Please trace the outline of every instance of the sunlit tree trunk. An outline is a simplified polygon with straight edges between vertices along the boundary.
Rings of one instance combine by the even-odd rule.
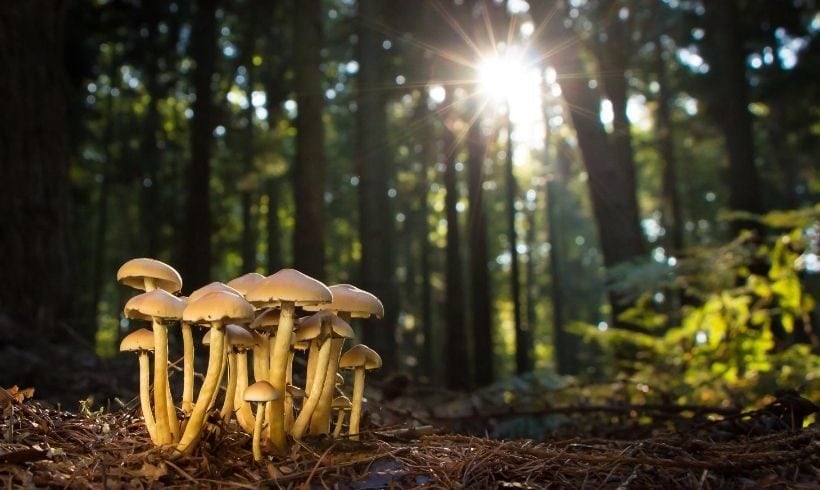
[[[295,214],[295,227],[293,237],[294,266],[302,272],[318,279],[324,279],[325,261],[324,203],[326,164],[322,115],[323,105],[323,93],[321,85],[320,54],[322,43],[323,11],[320,0],[294,0],[294,64],[296,99],[298,110],[296,121],[296,153],[293,171]]]
[[[42,334],[37,342],[45,342],[60,331],[54,328],[55,320],[68,318],[69,271],[67,213],[69,203],[65,116],[66,109],[63,46],[65,2],[31,0],[24,2],[0,2],[0,115],[0,167],[3,173],[0,186],[0,268],[4,279],[0,283],[0,316],[8,315],[12,320]]]
[[[395,288],[393,245],[394,237],[394,217],[388,190],[392,169],[389,156],[386,131],[387,121],[384,93],[380,88],[382,84],[382,36],[376,28],[381,17],[379,0],[360,0],[358,6],[359,23],[357,53],[359,64],[357,100],[358,105],[356,145],[359,179],[359,221],[362,250],[362,287],[382,299],[385,309],[385,318],[381,320],[369,320],[364,330],[364,341],[381,354],[385,368],[391,369],[396,366],[395,328],[398,316],[397,292]]]
[[[479,387],[493,382],[493,331],[491,321],[491,305],[490,282],[488,264],[487,219],[483,201],[484,165],[487,149],[487,139],[482,133],[481,120],[479,116],[473,123],[468,132],[467,139],[468,155],[467,159],[469,212],[468,218],[470,289],[470,314],[474,347],[473,365],[475,382]]]
[[[213,108],[211,80],[215,69],[217,38],[216,14],[217,0],[199,0],[196,4],[197,8],[193,24],[191,53],[195,62],[194,79],[194,87],[196,99],[193,105],[194,114],[191,123],[191,160],[188,175],[188,195],[186,219],[185,238],[180,245],[184,250],[180,255],[183,259],[183,275],[187,291],[195,289],[209,282],[211,259],[211,233],[210,188],[209,183],[211,171],[210,165],[213,122]]]

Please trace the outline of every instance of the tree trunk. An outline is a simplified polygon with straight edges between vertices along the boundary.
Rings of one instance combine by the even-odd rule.
[[[470,273],[471,277],[470,285],[472,332],[474,347],[473,365],[475,383],[479,386],[490,384],[493,380],[493,333],[491,321],[491,301],[487,243],[487,219],[483,201],[484,165],[487,149],[487,141],[481,130],[481,120],[479,116],[469,129],[467,137],[468,153],[467,159],[469,212],[468,221]]]
[[[213,107],[211,81],[215,66],[217,37],[216,14],[217,0],[199,0],[194,20],[191,42],[192,56],[195,62],[194,83],[196,99],[193,105],[194,115],[191,124],[191,160],[188,177],[188,196],[185,239],[181,245],[185,251],[180,255],[184,258],[183,277],[188,292],[209,282],[211,261],[211,233],[210,191],[209,187],[211,148],[213,125]]]
[[[742,29],[736,0],[725,0],[717,2],[707,2],[707,11],[711,18],[711,34],[717,49],[718,62],[712,64],[718,84],[720,122],[724,132],[729,160],[728,182],[729,196],[729,206],[731,210],[758,213],[763,212],[758,172],[754,160],[754,140],[752,128],[752,117],[748,109],[749,100],[746,73],[746,56]],[[755,223],[745,220],[732,221],[733,232],[737,233],[744,228],[759,228]]]
[[[0,76],[0,166],[4,171],[0,192],[0,268],[3,272],[3,280],[0,284],[0,324],[5,315],[31,332],[42,334],[38,341],[46,342],[58,333],[54,327],[56,320],[69,318],[69,271],[67,215],[69,202],[67,161],[65,137],[65,86],[63,52],[64,2],[30,0],[23,2],[0,2],[0,62],[3,72]]]
[[[255,271],[257,267],[256,253],[257,229],[257,222],[253,207],[255,194],[249,182],[249,176],[255,173],[254,161],[255,153],[254,143],[255,113],[255,108],[252,102],[252,94],[254,89],[255,71],[253,60],[256,37],[256,16],[247,16],[247,29],[244,50],[244,63],[246,70],[246,94],[248,105],[245,111],[245,119],[246,123],[243,155],[244,171],[241,179],[243,183],[240,199],[242,212],[242,227],[240,248],[242,259],[242,272],[249,272]]]
[[[668,246],[675,253],[679,253],[684,248],[683,233],[683,221],[682,208],[679,195],[675,153],[670,104],[671,96],[661,41],[657,40],[656,45],[658,50],[657,61],[657,74],[660,87],[658,95],[657,122],[657,129],[658,147],[663,163],[662,190],[662,215],[663,225],[669,235]]]
[[[381,20],[380,2],[376,0],[359,0],[357,57],[359,64],[357,100],[358,107],[356,145],[359,179],[359,221],[362,250],[362,287],[382,299],[385,309],[385,318],[381,320],[370,320],[364,331],[364,340],[381,354],[385,369],[396,368],[395,326],[398,318],[398,301],[394,275],[394,221],[392,207],[388,192],[391,170],[386,131],[387,122],[384,93],[380,88],[383,80],[381,34],[372,27]]]
[[[520,266],[520,260],[517,245],[517,236],[516,225],[517,211],[515,207],[515,203],[518,192],[518,188],[514,173],[513,162],[514,145],[512,139],[512,123],[509,117],[509,106],[508,104],[507,133],[507,142],[505,163],[507,222],[507,232],[510,249],[510,283],[511,299],[513,306],[513,315],[515,339],[516,374],[523,374],[533,370],[533,340],[531,332],[527,330],[527,326],[522,321],[522,312]]]
[[[465,322],[464,293],[462,274],[461,253],[458,211],[456,207],[458,200],[456,165],[456,136],[450,128],[444,127],[444,133],[445,171],[444,169],[445,205],[447,226],[446,263],[445,267],[446,283],[445,318],[446,322],[445,353],[445,379],[447,387],[454,390],[464,390],[471,387],[469,368],[468,341]],[[452,96],[448,89],[447,100]]]
[[[323,11],[320,0],[294,0],[294,47],[296,100],[298,108],[295,163],[293,168],[295,215],[295,226],[293,238],[294,266],[302,272],[320,280],[324,279],[325,262],[324,203],[326,164],[324,145],[324,130],[322,118],[323,98],[321,83],[322,74],[319,69],[322,34]]]
[[[161,90],[159,82],[159,60],[162,48],[158,45],[160,37],[158,26],[161,17],[160,10],[161,4],[156,0],[145,0],[142,4],[146,27],[149,33],[146,43],[146,55],[143,61],[145,69],[144,82],[148,98],[148,104],[142,124],[142,136],[140,156],[141,175],[138,183],[140,191],[140,202],[141,240],[140,255],[148,257],[156,257],[159,249],[159,237],[162,226],[163,214],[159,212],[160,207],[159,198],[159,180],[157,174],[161,157],[158,145],[158,133],[160,129],[160,117],[158,106]]]

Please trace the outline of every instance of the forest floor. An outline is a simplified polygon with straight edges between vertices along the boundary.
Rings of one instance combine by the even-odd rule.
[[[255,488],[262,487],[303,488],[530,488],[818,488],[820,480],[820,423],[798,429],[806,399],[784,395],[759,410],[748,412],[692,407],[634,405],[555,407],[526,413],[478,408],[476,394],[451,400],[425,412],[407,402],[408,396],[373,404],[362,441],[318,439],[295,444],[287,457],[272,458],[261,464],[253,463],[248,434],[214,426],[194,456],[172,460],[152,445],[141,421],[127,404],[120,410],[73,413],[56,409],[26,398],[32,393],[16,389],[0,390],[0,487],[138,488],[193,487]],[[529,428],[550,426],[549,419],[560,418],[561,426],[531,439],[505,439],[468,435],[472,427],[492,427],[496,434],[510,416]]]

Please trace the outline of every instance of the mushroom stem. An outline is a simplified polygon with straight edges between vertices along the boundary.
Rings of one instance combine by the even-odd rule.
[[[316,361],[316,370],[311,388],[312,395],[308,397],[294,423],[291,433],[294,439],[301,439],[307,428],[311,418],[319,402],[319,396],[327,379],[322,375],[327,369],[330,357],[332,340],[328,338],[321,345]]]
[[[257,406],[255,420],[253,428],[252,445],[254,460],[258,462],[262,462],[263,458],[261,448],[261,436],[265,410],[266,406],[270,405],[270,402],[263,403],[259,402]]]
[[[253,359],[254,381],[269,380],[269,370],[270,358],[269,354],[270,350],[270,333],[257,331],[261,338],[259,343],[253,347]]]
[[[316,340],[312,339],[309,343],[305,388],[306,394],[311,395],[311,389],[316,370],[316,361],[318,356],[319,346]]]
[[[216,400],[218,396],[221,383],[224,378],[225,373],[227,364],[228,351],[229,347],[226,339],[224,344],[223,353],[221,359],[219,373],[217,382],[217,386],[213,393],[208,408],[209,412],[215,405]]]
[[[290,343],[293,327],[294,303],[289,301],[282,301],[280,309],[280,317],[272,351],[270,355],[270,382],[274,389],[280,393],[284,394],[286,390],[286,367],[289,355]],[[287,449],[287,443],[284,425],[284,396],[280,396],[278,400],[275,400],[269,404],[268,414],[269,420],[269,437],[276,450],[283,455]]]
[[[170,388],[170,383],[166,387],[166,411],[171,435],[172,443],[178,442],[179,432],[179,422],[177,416],[176,410]]]
[[[333,433],[333,438],[339,438],[342,430],[345,417],[345,410],[340,408],[338,410],[336,422]]]
[[[325,378],[321,393],[319,397],[318,405],[311,419],[310,428],[310,433],[313,435],[326,434],[330,432],[330,426],[332,411],[332,405],[335,389],[336,374],[340,357],[344,342],[344,338],[334,338],[331,340],[330,357],[326,370]],[[324,371],[317,371],[320,373]]]
[[[167,444],[172,444],[173,438],[170,429],[170,423],[167,394],[168,386],[167,366],[168,362],[167,337],[167,327],[154,319],[153,326],[155,348],[154,371],[154,402],[158,441],[160,445]]]
[[[286,431],[290,431],[293,425],[294,419],[294,413],[293,398],[287,390],[284,392],[285,399],[284,403],[285,423],[285,427]],[[286,369],[286,385],[292,384],[293,380],[293,362],[295,355],[295,350],[291,349],[289,353],[288,362]]]
[[[236,388],[234,396],[234,404],[236,408],[236,414],[237,422],[244,431],[249,433],[253,432],[255,422],[254,415],[249,402],[244,401],[243,395],[248,385],[247,351],[242,350],[237,353],[237,379]]]
[[[222,408],[220,413],[223,421],[227,426],[229,422],[234,409],[234,404],[238,378],[237,361],[237,354],[234,348],[230,348],[228,355],[228,380],[226,392]]]
[[[150,399],[150,372],[149,359],[147,351],[141,351],[138,353],[140,380],[140,396],[141,410],[143,414],[147,430],[152,441],[156,444],[158,444],[156,432],[156,425],[151,406]]]
[[[189,454],[195,447],[200,438],[204,421],[214,393],[220,381],[219,374],[224,352],[224,329],[221,322],[213,322],[211,332],[209,354],[209,361],[204,381],[185,430],[176,448],[177,452],[181,454]]]
[[[365,368],[363,365],[355,368],[354,373],[353,396],[349,424],[349,435],[352,440],[359,440],[359,426],[362,410],[365,375]]]
[[[194,374],[194,343],[191,325],[184,321],[181,326],[183,341],[183,382],[182,409],[185,414],[190,414],[193,408]]]

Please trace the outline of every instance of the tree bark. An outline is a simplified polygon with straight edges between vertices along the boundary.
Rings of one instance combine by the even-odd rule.
[[[382,355],[384,367],[389,370],[396,367],[395,327],[398,319],[398,298],[394,275],[394,222],[392,206],[388,193],[391,170],[386,131],[387,119],[384,96],[381,87],[383,78],[381,36],[373,26],[381,21],[380,1],[376,0],[360,0],[357,57],[359,64],[357,100],[358,106],[356,144],[359,179],[359,221],[362,250],[362,287],[382,299],[385,309],[385,318],[369,320],[364,330],[364,340]]]
[[[197,5],[192,34],[192,55],[196,65],[194,76],[194,89],[196,93],[196,99],[193,105],[194,114],[191,124],[191,159],[188,176],[188,195],[185,239],[181,245],[185,251],[180,255],[184,258],[183,277],[188,291],[193,290],[209,282],[210,275],[211,255],[210,237],[212,233],[209,189],[211,149],[213,125],[213,108],[211,80],[215,67],[217,37],[216,14],[217,0],[200,0]]]
[[[755,164],[753,126],[752,117],[748,109],[749,99],[746,72],[746,52],[744,46],[744,36],[739,19],[739,10],[736,0],[726,0],[717,2],[707,2],[707,12],[710,17],[711,34],[717,50],[718,62],[712,64],[718,84],[718,112],[725,137],[729,161],[728,177],[729,207],[733,210],[760,214],[763,210],[758,172]],[[735,234],[745,228],[758,229],[758,224],[745,220],[734,220],[731,225]]]
[[[252,94],[254,90],[255,76],[255,68],[253,62],[257,32],[255,16],[250,15],[246,20],[247,24],[244,42],[244,63],[246,70],[246,94],[248,105],[245,111],[245,119],[246,123],[243,156],[244,170],[242,178],[243,184],[240,198],[242,213],[242,227],[240,248],[242,259],[242,271],[247,272],[256,271],[257,220],[253,208],[255,193],[248,183],[248,177],[255,172],[254,162],[255,152],[254,142],[255,116],[255,108],[252,102]],[[250,6],[255,7],[253,1]]]
[[[320,0],[294,0],[294,47],[296,100],[298,109],[296,121],[296,153],[293,171],[295,214],[295,226],[293,239],[294,266],[304,273],[320,280],[324,279],[325,264],[324,201],[326,170],[326,162],[324,146],[324,130],[322,118],[323,98],[321,83],[322,74],[319,69],[322,34],[323,11]]]
[[[674,253],[678,253],[684,248],[683,231],[683,214],[679,195],[675,153],[670,104],[671,95],[661,43],[659,39],[656,44],[658,50],[657,59],[657,74],[660,88],[659,89],[657,105],[657,134],[659,151],[663,162],[662,185],[662,215],[663,225],[669,235],[668,246]]]
[[[446,335],[445,340],[445,381],[448,388],[455,390],[464,390],[471,387],[469,368],[468,341],[465,320],[463,273],[462,269],[459,221],[457,207],[458,199],[456,165],[456,136],[450,128],[444,127],[444,139],[445,165],[444,175],[445,195],[445,209],[447,225],[446,262],[445,268],[446,284],[445,293],[446,297],[445,304]],[[446,104],[452,95],[448,89]]]
[[[494,359],[493,340],[493,331],[491,321],[491,305],[490,282],[488,264],[487,219],[483,201],[484,165],[487,149],[487,141],[481,130],[481,118],[478,117],[469,129],[467,137],[468,153],[467,161],[468,175],[468,197],[469,201],[468,230],[470,246],[470,269],[471,278],[470,285],[472,333],[474,344],[473,368],[475,383],[479,386],[490,384],[493,380],[493,363]]]
[[[32,0],[23,2],[0,2],[0,64],[3,70],[0,80],[0,166],[4,171],[0,186],[0,268],[3,272],[3,280],[0,284],[0,321],[6,314],[14,322],[42,335],[37,341],[46,342],[56,336],[55,321],[69,317],[70,301],[67,213],[69,204],[65,116],[66,105],[63,48],[64,44],[63,33],[65,10],[65,2]]]

